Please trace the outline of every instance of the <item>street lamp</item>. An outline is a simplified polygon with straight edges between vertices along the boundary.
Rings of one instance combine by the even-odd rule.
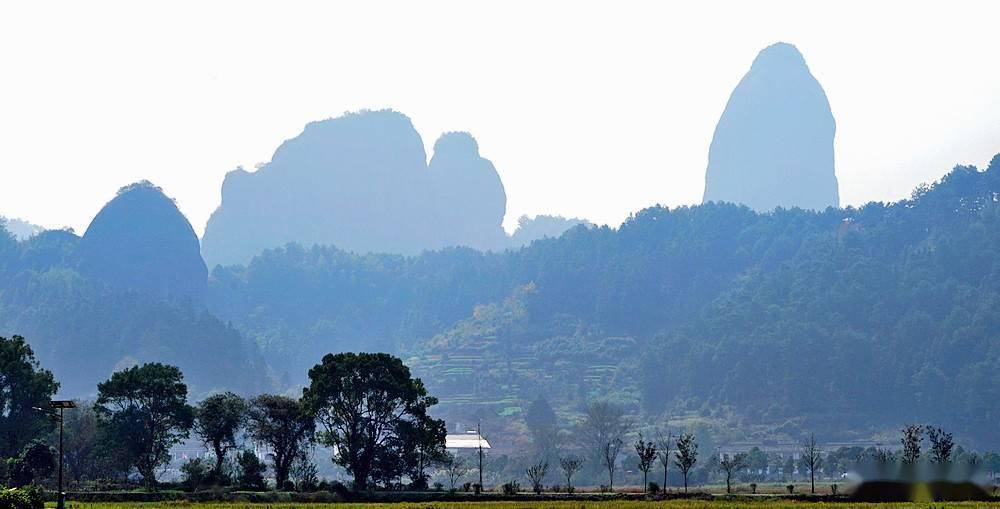
[[[64,410],[68,409],[76,408],[75,402],[71,400],[53,400],[49,402],[49,409],[44,409],[35,407],[36,410],[46,413],[59,423],[59,459],[58,482],[57,509],[65,509],[65,494],[63,490],[63,432]],[[58,413],[54,410],[58,408]]]

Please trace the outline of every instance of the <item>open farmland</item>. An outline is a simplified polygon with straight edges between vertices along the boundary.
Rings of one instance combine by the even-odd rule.
[[[750,500],[746,498],[735,499],[648,501],[540,501],[461,502],[394,503],[390,504],[373,503],[363,504],[255,503],[199,503],[177,502],[137,503],[69,503],[68,507],[76,509],[119,509],[186,508],[204,507],[210,509],[285,509],[335,507],[339,509],[542,509],[578,509],[582,508],[605,509],[714,509],[741,508],[772,509],[798,508],[821,509],[831,507],[840,509],[873,507],[886,508],[933,508],[937,509],[956,508],[975,508],[1000,507],[1000,501],[985,502],[937,503],[930,504],[914,503],[884,503],[876,504],[841,502],[805,502],[786,500]],[[55,507],[52,503],[45,507]]]

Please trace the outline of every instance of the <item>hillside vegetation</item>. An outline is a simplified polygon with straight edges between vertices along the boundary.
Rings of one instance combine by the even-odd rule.
[[[281,373],[298,373],[323,351],[384,350],[404,353],[457,419],[497,413],[516,418],[528,402],[540,396],[552,400],[560,414],[571,418],[585,400],[606,397],[624,402],[636,415],[684,414],[721,415],[735,423],[763,423],[792,437],[805,430],[822,430],[844,440],[912,420],[935,421],[994,445],[1000,440],[995,425],[1000,376],[994,368],[1000,361],[1000,266],[996,255],[1000,242],[1000,156],[985,170],[959,166],[935,184],[917,189],[909,200],[818,212],[782,209],[760,215],[745,207],[715,203],[672,209],[653,207],[637,213],[617,229],[576,227],[557,239],[545,239],[519,250],[493,254],[452,248],[412,257],[350,254],[331,247],[303,248],[293,244],[263,253],[246,266],[217,267],[209,279],[208,308],[259,342],[268,361]]]

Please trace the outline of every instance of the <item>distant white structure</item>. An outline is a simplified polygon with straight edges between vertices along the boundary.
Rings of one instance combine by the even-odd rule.
[[[470,430],[463,434],[450,434],[446,435],[446,449],[451,450],[477,450],[481,447],[485,450],[492,448],[487,440],[474,430]]]

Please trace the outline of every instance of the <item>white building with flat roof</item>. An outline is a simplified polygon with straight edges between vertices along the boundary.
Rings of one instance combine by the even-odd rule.
[[[483,437],[475,431],[467,431],[469,432],[457,434],[446,434],[446,449],[451,450],[477,450],[481,447],[482,449],[487,450],[491,448],[489,442]]]

